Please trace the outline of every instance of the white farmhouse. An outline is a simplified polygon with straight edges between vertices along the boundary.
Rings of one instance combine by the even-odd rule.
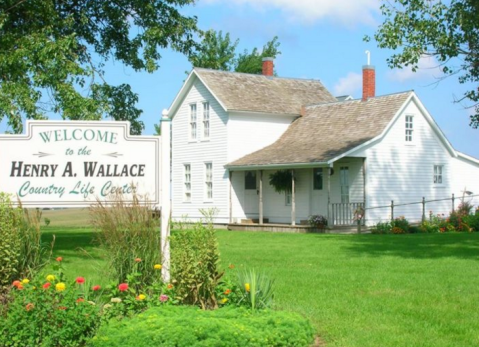
[[[357,101],[347,97],[335,98],[319,81],[313,80],[272,77],[273,60],[265,58],[262,76],[194,68],[168,110],[172,123],[172,218],[197,220],[203,217],[199,209],[217,208],[218,212],[215,222],[228,224],[245,222],[302,224],[310,215],[319,214],[327,217],[330,225],[347,225],[353,223],[353,213],[360,207],[366,207],[365,223],[370,224],[402,215],[412,221],[420,220],[425,212],[449,213],[464,195],[471,200],[470,193],[479,194],[479,160],[456,151],[451,145],[413,91],[375,97],[375,67],[368,65],[363,68],[363,98]],[[279,170],[292,172],[293,192],[278,194],[269,183],[270,175]]]

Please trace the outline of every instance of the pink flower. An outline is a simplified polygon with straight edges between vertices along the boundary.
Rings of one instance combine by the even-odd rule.
[[[121,283],[118,287],[118,289],[122,292],[128,290],[128,284],[126,283]]]
[[[162,294],[163,295],[160,295],[159,299],[161,302],[165,302],[170,298],[166,295]]]
[[[140,258],[135,258],[135,262],[139,263],[140,262],[143,260]]]
[[[86,280],[82,277],[77,277],[75,281],[76,281],[77,284],[83,284],[85,281]]]
[[[94,291],[97,291],[101,289],[100,285],[96,285],[92,287],[93,292]]]

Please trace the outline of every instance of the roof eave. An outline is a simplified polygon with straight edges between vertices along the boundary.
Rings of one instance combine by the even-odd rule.
[[[270,164],[265,164],[243,165],[233,165],[227,164],[223,167],[231,171],[247,171],[262,170],[266,170],[295,169],[308,168],[321,167],[325,167],[329,166],[328,162],[313,162],[309,163],[292,163]]]

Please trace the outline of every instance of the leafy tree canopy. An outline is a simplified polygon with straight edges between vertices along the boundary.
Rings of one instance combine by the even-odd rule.
[[[232,41],[228,32],[224,36],[222,31],[217,32],[213,30],[206,31],[197,51],[188,59],[194,67],[198,67],[209,68],[217,70],[243,72],[243,73],[262,74],[262,58],[267,57],[275,58],[281,53],[278,49],[280,45],[278,41],[278,37],[275,37],[264,45],[261,53],[256,47],[249,53],[247,49],[242,53],[235,53],[240,40]]]
[[[194,0],[31,0],[2,0],[0,4],[0,121],[5,117],[15,133],[22,132],[22,117],[33,119],[44,119],[49,112],[61,113],[62,118],[95,120],[107,116],[120,120],[128,120],[132,123],[131,132],[139,135],[145,126],[138,119],[142,111],[134,107],[139,98],[126,83],[116,86],[110,85],[105,79],[103,68],[106,61],[115,59],[137,71],[156,71],[161,54],[158,49],[171,48],[188,56],[196,45],[193,35],[198,32],[196,17],[186,17],[180,14],[179,9],[194,2]]]
[[[406,66],[411,66],[413,71],[417,71],[419,59],[423,56],[434,56],[442,67],[442,69],[446,76],[457,75],[460,83],[469,83],[478,84],[479,77],[479,2],[475,0],[452,0],[448,1],[434,0],[383,0],[381,10],[385,20],[375,33],[374,37],[380,48],[387,48],[400,51],[388,58],[388,63],[391,68],[400,68]],[[471,126],[475,128],[479,127],[479,89],[475,87],[466,93],[459,101],[467,99],[473,102],[475,106],[476,114],[471,117]]]

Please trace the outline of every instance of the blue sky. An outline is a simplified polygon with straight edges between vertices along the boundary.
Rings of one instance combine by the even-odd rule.
[[[461,97],[472,85],[460,85],[454,76],[438,82],[441,75],[434,60],[425,59],[420,63],[423,68],[414,74],[408,69],[393,71],[387,67],[386,59],[392,52],[379,49],[374,41],[367,43],[362,40],[365,35],[372,35],[382,19],[379,10],[380,1],[375,0],[199,0],[195,5],[184,8],[182,13],[198,16],[200,29],[214,29],[229,33],[233,39],[240,38],[239,50],[260,48],[275,36],[279,37],[281,55],[275,60],[275,68],[278,76],[319,79],[335,95],[349,94],[356,98],[361,97],[361,70],[366,61],[365,49],[371,51],[371,62],[376,68],[376,94],[380,95],[409,90],[414,90],[454,147],[460,151],[479,158],[479,131],[469,127],[469,114],[474,112],[453,101]],[[107,81],[113,84],[129,83],[139,95],[139,107],[144,111],[141,118],[147,126],[143,134],[153,134],[154,124],[159,122],[162,109],[169,107],[191,68],[186,58],[180,54],[166,50],[162,52],[159,70],[152,74],[134,72],[118,63],[110,63],[107,68]],[[0,125],[0,130],[5,130],[5,121]]]

